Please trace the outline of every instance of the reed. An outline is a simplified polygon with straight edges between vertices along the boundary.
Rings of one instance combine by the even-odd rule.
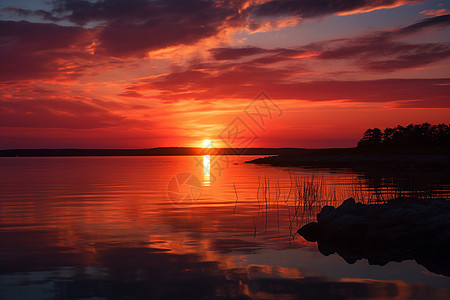
[[[258,215],[263,217],[264,233],[270,228],[269,222],[275,222],[279,233],[280,229],[280,216],[287,215],[289,222],[289,238],[293,240],[296,234],[298,228],[314,220],[324,205],[338,206],[346,199],[353,198],[357,201],[365,204],[372,203],[383,203],[395,198],[404,197],[413,197],[418,199],[431,198],[441,195],[438,191],[432,189],[420,190],[411,188],[405,191],[405,186],[400,187],[394,183],[392,179],[385,179],[377,185],[370,185],[367,179],[360,177],[356,177],[349,181],[335,182],[331,183],[322,175],[292,175],[289,171],[289,182],[280,182],[280,178],[262,178],[258,177],[257,199],[258,203]],[[256,223],[254,222],[255,233],[256,231]]]

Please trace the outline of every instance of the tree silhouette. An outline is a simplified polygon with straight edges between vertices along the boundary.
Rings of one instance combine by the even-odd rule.
[[[382,144],[382,133],[380,129],[379,128],[375,128],[373,129],[367,129],[364,134],[362,139],[358,142],[358,146],[361,147],[376,147]]]
[[[410,124],[405,127],[399,125],[393,128],[385,128],[383,132],[378,128],[367,129],[362,138],[358,143],[358,148],[373,149],[423,148],[438,147],[450,147],[450,125],[444,124],[432,125],[428,123],[424,123],[420,124]]]

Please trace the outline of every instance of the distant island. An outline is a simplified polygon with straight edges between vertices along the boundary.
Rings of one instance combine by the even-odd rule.
[[[46,157],[69,156],[177,156],[200,155],[287,155],[301,150],[303,149],[289,148],[210,148],[188,147],[157,147],[159,148],[139,149],[18,149],[0,150],[0,157]]]
[[[411,124],[405,127],[400,125],[393,128],[387,128],[383,131],[378,128],[367,129],[355,148],[324,149],[299,150],[253,160],[248,163],[266,164],[276,166],[287,166],[337,168],[349,168],[360,171],[375,170],[404,171],[411,169],[430,169],[446,171],[450,168],[450,125],[444,124],[432,125],[428,123],[421,124]]]

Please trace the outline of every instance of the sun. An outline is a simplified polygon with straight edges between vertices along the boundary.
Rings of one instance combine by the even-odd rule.
[[[206,139],[204,140],[203,141],[203,146],[206,148],[211,146],[211,140],[207,139]]]

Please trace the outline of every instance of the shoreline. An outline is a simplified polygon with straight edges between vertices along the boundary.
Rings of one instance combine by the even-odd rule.
[[[355,149],[352,153],[328,153],[319,151],[295,155],[288,155],[268,156],[248,161],[245,163],[250,163],[274,166],[283,167],[325,168],[336,169],[352,169],[360,171],[391,171],[396,170],[400,171],[417,170],[444,171],[450,169],[450,154],[420,154],[358,153]]]
[[[272,155],[285,154],[290,149],[286,148],[211,148],[189,147],[157,147],[159,148],[137,149],[78,149],[74,148],[56,149],[16,149],[0,150],[0,157],[61,157],[94,156],[176,156],[187,156],[210,155]]]

